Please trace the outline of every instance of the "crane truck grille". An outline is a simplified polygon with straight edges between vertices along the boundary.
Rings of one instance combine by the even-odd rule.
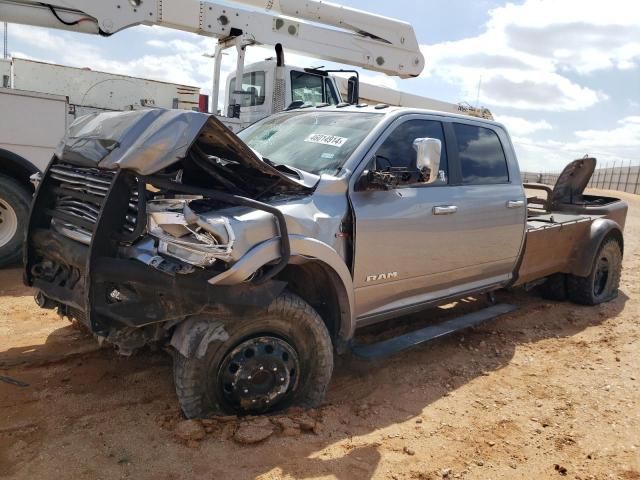
[[[52,218],[52,228],[62,235],[84,244],[89,245],[103,205],[115,176],[115,171],[78,167],[66,164],[57,164],[50,168],[49,175],[55,182],[54,190],[55,198],[53,208],[48,212]],[[130,197],[126,217],[123,227],[124,233],[131,233],[135,231],[138,214],[138,192],[133,188]]]

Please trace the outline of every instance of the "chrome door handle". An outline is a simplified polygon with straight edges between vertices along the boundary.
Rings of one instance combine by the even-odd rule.
[[[457,206],[454,206],[451,205],[447,206],[437,206],[433,207],[433,214],[436,215],[446,215],[453,214],[457,212]]]
[[[519,208],[524,207],[525,203],[523,200],[513,201],[507,201],[507,205],[506,203],[507,208]]]

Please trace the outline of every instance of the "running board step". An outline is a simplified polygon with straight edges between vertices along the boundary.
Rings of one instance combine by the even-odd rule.
[[[356,345],[352,346],[352,352],[356,355],[365,359],[370,360],[388,356],[421,344],[476,325],[504,314],[508,313],[517,309],[516,305],[506,304],[503,303],[490,306],[481,310],[460,316],[443,322],[376,343],[365,345]]]

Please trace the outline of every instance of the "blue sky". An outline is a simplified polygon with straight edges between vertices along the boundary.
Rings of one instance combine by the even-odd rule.
[[[426,68],[420,78],[403,80],[367,72],[363,75],[366,81],[446,101],[475,103],[478,84],[481,80],[479,101],[509,128],[523,169],[556,171],[572,159],[589,153],[599,158],[602,163],[616,161],[640,163],[640,9],[634,0],[611,0],[604,2],[593,0],[526,0],[509,3],[485,0],[393,0],[336,0],[343,5],[407,21],[413,24],[426,61]],[[213,51],[214,40],[161,28],[137,27],[106,38],[14,25],[9,26],[10,52],[16,56],[201,86],[205,90],[210,89],[212,62],[201,54]],[[295,55],[287,55],[287,61],[301,66],[325,65],[328,63]],[[248,54],[248,61],[256,61],[272,55],[271,51],[255,47]],[[234,59],[225,57],[225,72],[231,71]]]

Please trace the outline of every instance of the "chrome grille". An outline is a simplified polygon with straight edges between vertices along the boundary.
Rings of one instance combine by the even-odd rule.
[[[55,204],[51,212],[53,218],[52,223],[53,228],[67,237],[85,244],[90,244],[94,227],[97,222],[103,204],[115,176],[115,172],[90,168],[77,167],[65,164],[58,164],[51,167],[49,171],[50,177],[57,181],[57,187],[55,187]],[[136,226],[138,206],[138,194],[135,190],[131,196],[123,230],[129,233],[133,232]]]

